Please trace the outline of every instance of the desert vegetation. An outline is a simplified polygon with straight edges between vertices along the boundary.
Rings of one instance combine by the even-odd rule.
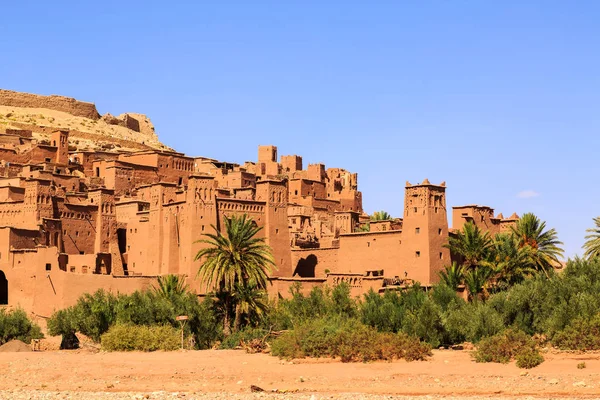
[[[31,343],[31,339],[40,339],[44,337],[39,326],[35,323],[31,321],[27,315],[23,310],[19,309],[8,311],[0,308],[0,346],[12,340],[19,340],[26,343]]]
[[[440,282],[427,291],[417,283],[401,291],[387,291],[382,295],[372,291],[359,298],[351,297],[350,286],[316,287],[305,296],[299,283],[292,287],[289,298],[269,301],[266,295],[267,274],[272,265],[268,246],[255,236],[259,229],[246,217],[234,217],[226,221],[227,235],[207,234],[209,246],[197,256],[202,263],[199,273],[214,291],[202,300],[190,292],[181,276],[161,277],[153,289],[128,295],[114,295],[101,291],[83,296],[75,306],[56,312],[48,322],[50,334],[68,336],[80,332],[101,343],[105,350],[165,350],[176,348],[179,326],[175,317],[187,314],[190,319],[185,328],[186,343],[193,343],[196,349],[244,347],[258,352],[269,348],[272,354],[281,358],[334,357],[346,362],[396,359],[421,360],[429,357],[432,348],[445,347],[471,342],[477,347],[472,356],[476,362],[508,362],[514,360],[520,368],[532,368],[543,362],[542,348],[552,345],[565,350],[600,350],[600,257],[570,260],[560,274],[553,271],[561,251],[555,232],[534,216],[526,214],[511,232],[491,238],[468,223],[447,245],[461,257],[462,262],[454,263],[440,273]],[[467,301],[456,293],[464,284],[469,294]],[[160,343],[147,340],[138,341],[136,337],[161,337]]]

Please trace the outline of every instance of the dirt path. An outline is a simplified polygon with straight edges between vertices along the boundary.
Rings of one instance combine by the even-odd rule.
[[[401,361],[391,363],[381,362],[365,364],[357,363],[347,364],[330,360],[297,360],[290,363],[265,354],[249,355],[241,351],[214,351],[210,350],[166,353],[101,353],[59,351],[0,354],[0,398],[53,398],[52,393],[61,398],[105,398],[109,392],[116,398],[145,398],[139,393],[146,394],[151,398],[230,398],[235,394],[235,398],[288,398],[290,391],[297,391],[291,398],[346,398],[351,399],[374,398],[355,394],[418,396],[416,395],[455,396],[496,397],[532,396],[545,398],[562,397],[600,397],[600,354],[546,354],[546,362],[527,373],[513,364],[475,364],[467,351],[437,350],[430,361],[409,363]],[[256,385],[270,392],[275,389],[289,394],[258,394],[250,396],[250,385]],[[577,364],[585,361],[586,369],[578,369]]]

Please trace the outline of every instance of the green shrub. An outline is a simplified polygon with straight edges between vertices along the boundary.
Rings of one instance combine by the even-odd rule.
[[[76,335],[77,328],[73,314],[73,309],[71,308],[56,311],[48,320],[47,325],[48,333],[53,336],[62,335],[62,339],[60,347],[61,350],[68,349],[77,349],[79,346],[79,341]]]
[[[516,358],[516,364],[518,368],[522,368],[529,369],[536,367],[544,361],[544,357],[541,355],[537,349],[525,349],[516,355],[515,360]]]
[[[22,309],[17,309],[10,312],[0,308],[0,345],[14,339],[30,344],[32,339],[39,339],[44,337],[39,326],[30,320],[27,315]]]
[[[585,362],[580,362],[582,363],[578,363],[577,366],[578,369],[585,369],[587,367]]]
[[[518,330],[508,329],[501,333],[481,340],[477,345],[477,349],[473,352],[473,356],[476,362],[485,362],[508,363],[514,358],[521,360],[516,364],[521,368],[531,368],[538,365],[543,362],[543,358],[539,352],[533,339],[523,332]]]
[[[600,313],[590,320],[582,318],[578,318],[571,323],[562,331],[555,334],[552,343],[554,346],[563,350],[578,350],[582,351],[591,350],[600,350]]]
[[[181,345],[181,341],[180,333],[174,328],[170,326],[142,326],[117,324],[113,326],[105,333],[101,337],[101,349],[108,351],[143,351],[147,352],[160,350],[167,351],[177,350]]]
[[[342,362],[384,360],[390,360],[404,358],[410,361],[424,359],[431,354],[431,347],[405,334],[382,333],[353,319],[330,318],[309,321],[293,330],[282,335],[273,342],[271,350],[273,355],[283,358],[324,357],[340,358]]]
[[[116,324],[147,326],[156,326],[169,325],[176,329],[181,328],[176,316],[185,315],[189,318],[184,329],[185,336],[193,336],[197,348],[202,349],[209,348],[222,337],[222,329],[216,314],[216,307],[212,299],[208,298],[199,303],[197,296],[189,292],[171,294],[167,297],[150,291],[137,291],[130,295],[122,295],[116,296],[100,290],[93,294],[85,294],[78,301],[76,305],[54,313],[48,321],[49,331],[52,335],[63,334],[63,341],[68,337],[73,337],[75,332],[80,332],[99,342],[101,336],[111,327]]]
[[[245,327],[245,328],[228,336],[229,337],[224,338],[220,346],[221,349],[234,349],[241,345],[242,341],[247,343],[254,339],[265,339],[269,334],[269,332],[261,328]]]

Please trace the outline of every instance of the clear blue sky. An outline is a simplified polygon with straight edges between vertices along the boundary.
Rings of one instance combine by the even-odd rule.
[[[586,230],[600,213],[599,151],[600,139],[600,1],[391,1],[387,2],[337,1],[237,1],[128,1],[24,1],[2,3],[0,88],[46,94],[61,94],[96,103],[100,113],[143,112],[151,117],[163,142],[183,152],[237,162],[256,159],[258,144],[276,144],[280,154],[300,154],[307,162],[317,162],[358,172],[366,212],[384,209],[396,216],[402,216],[404,181],[446,181],[449,205],[486,204],[507,215],[532,211],[557,229],[569,256],[579,253]]]

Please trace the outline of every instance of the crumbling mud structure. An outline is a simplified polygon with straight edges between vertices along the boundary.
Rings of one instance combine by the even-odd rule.
[[[182,274],[200,295],[207,289],[196,277],[199,263],[193,259],[204,244],[196,242],[214,226],[222,230],[225,216],[245,213],[253,218],[272,249],[277,268],[271,275],[270,293],[286,296],[294,282],[301,282],[303,290],[308,291],[314,286],[347,282],[355,294],[392,287],[402,287],[417,281],[426,286],[437,282],[437,272],[451,262],[451,256],[444,246],[449,236],[445,183],[433,184],[426,180],[418,184],[406,183],[403,218],[370,222],[370,231],[361,230],[368,220],[363,210],[357,174],[338,168],[327,168],[322,164],[304,164],[301,156],[293,155],[278,157],[276,146],[258,146],[258,161],[239,164],[202,157],[192,157],[170,150],[155,139],[143,144],[130,138],[114,140],[124,145],[98,148],[78,145],[70,130],[34,125],[24,128],[20,122],[0,118],[0,305],[18,306],[42,316],[49,316],[53,311],[73,304],[81,294],[102,288],[115,292],[127,293],[150,286],[159,275]],[[148,138],[155,134],[148,127],[135,122],[146,118],[137,114],[99,117],[93,105],[56,98],[50,103],[35,103],[36,97],[17,97],[0,90],[0,108],[49,107],[118,125],[132,132],[145,131],[142,136]],[[453,207],[454,226],[459,229],[468,220],[490,233],[506,231],[519,217],[505,218],[487,206]]]

